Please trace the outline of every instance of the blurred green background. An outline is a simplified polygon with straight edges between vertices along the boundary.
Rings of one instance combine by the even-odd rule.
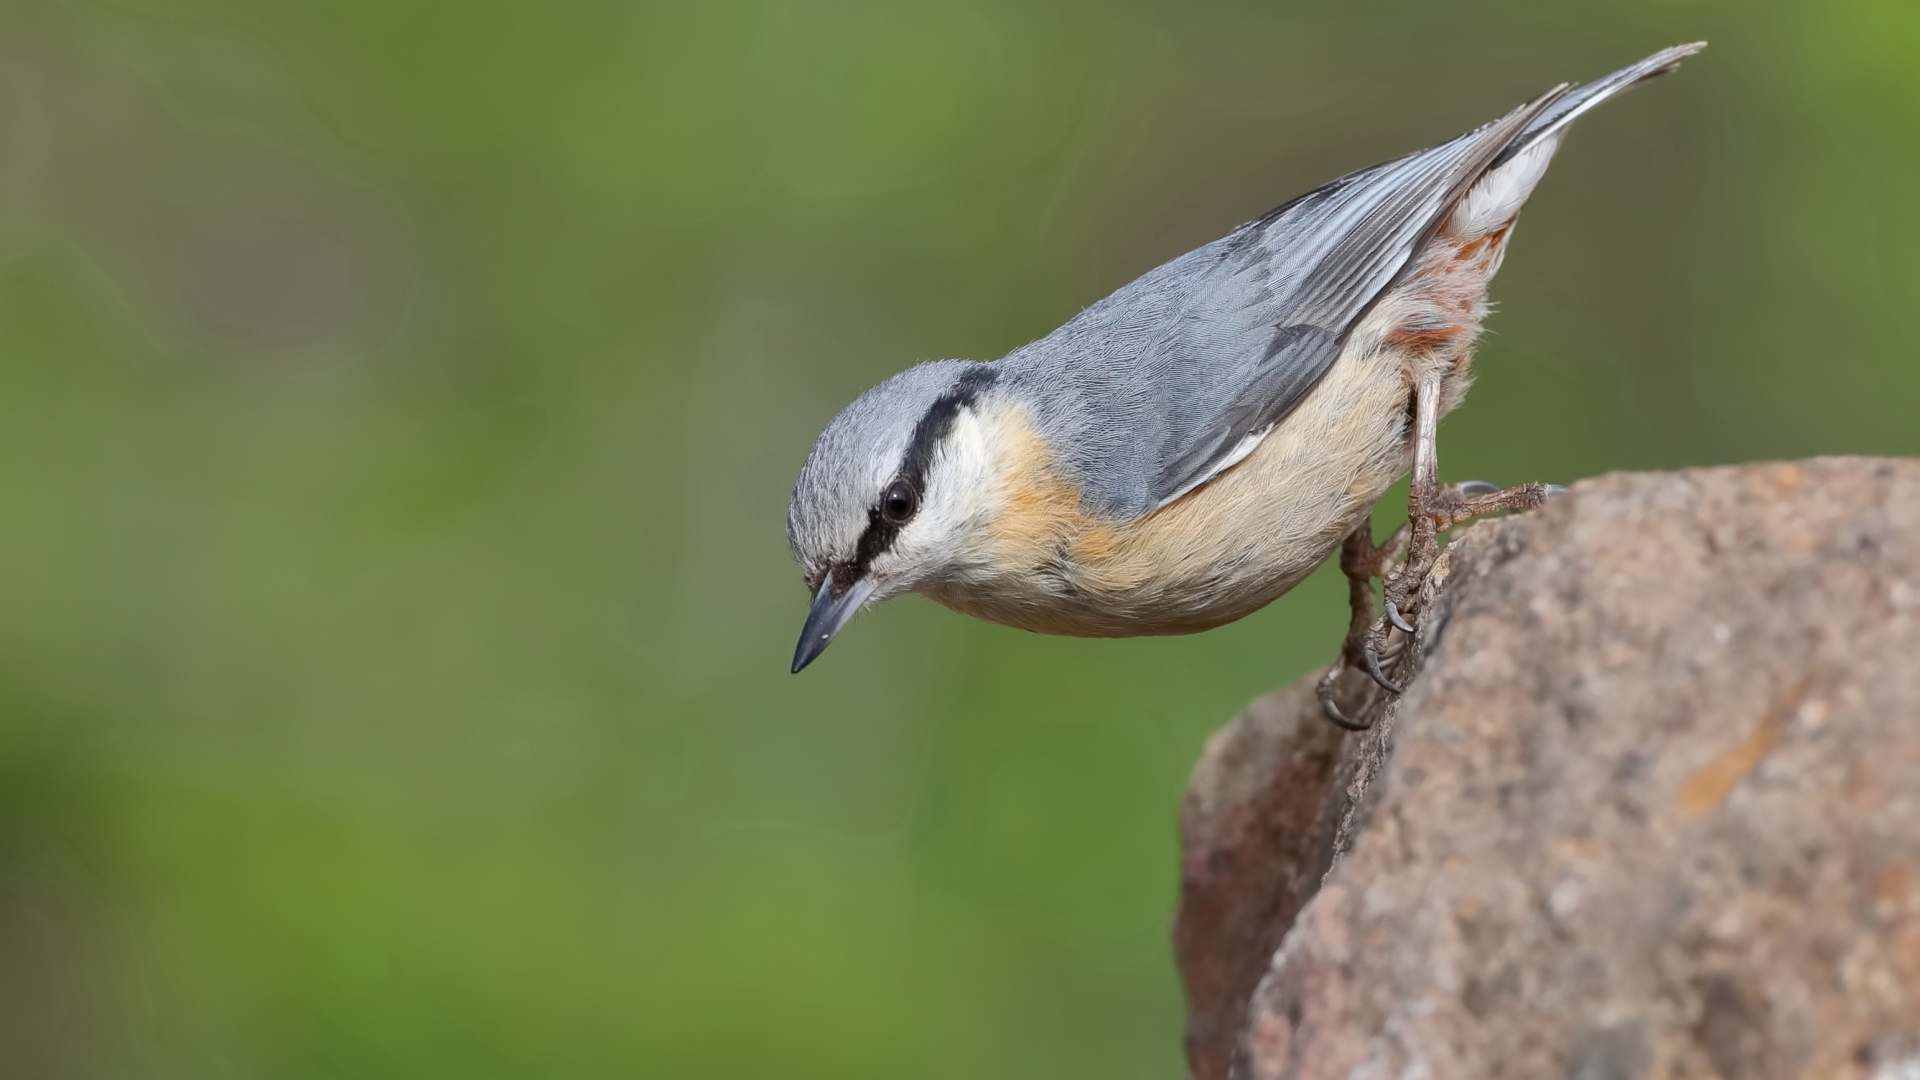
[[[785,672],[806,599],[781,534],[787,488],[814,433],[856,392],[918,358],[1000,356],[1142,271],[1338,173],[1454,136],[1561,80],[1592,77],[1674,42],[1711,39],[1707,54],[1583,121],[1529,211],[1500,280],[1477,391],[1442,434],[1447,474],[1508,482],[1820,452],[1920,452],[1920,9],[1908,2],[1035,3],[1019,0],[494,3],[483,0],[7,0],[0,7],[0,1076],[22,1077],[1162,1078],[1178,1076],[1181,1004],[1165,937],[1176,881],[1175,808],[1200,741],[1250,697],[1327,659],[1343,626],[1340,588],[1324,574],[1252,619],[1197,638],[1100,643],[1031,637],[905,600],[863,617],[804,678]]]

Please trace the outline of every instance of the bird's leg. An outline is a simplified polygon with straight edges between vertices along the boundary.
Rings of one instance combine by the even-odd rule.
[[[1343,541],[1339,566],[1349,582],[1350,624],[1339,657],[1322,678],[1318,690],[1323,713],[1334,724],[1350,730],[1364,730],[1368,725],[1349,718],[1334,699],[1340,677],[1345,671],[1356,669],[1365,663],[1365,649],[1375,617],[1372,578],[1383,577],[1404,548],[1409,530],[1405,522],[1382,543],[1377,545],[1372,542],[1370,520],[1362,520]]]
[[[1333,723],[1353,731],[1370,726],[1353,720],[1337,704],[1334,694],[1341,676],[1348,670],[1363,670],[1385,691],[1398,695],[1403,688],[1386,669],[1404,667],[1425,601],[1422,592],[1440,554],[1439,533],[1485,514],[1533,509],[1564,489],[1556,485],[1530,483],[1504,489],[1476,480],[1445,488],[1438,481],[1437,438],[1441,376],[1438,370],[1417,374],[1413,387],[1414,455],[1407,520],[1381,545],[1372,544],[1370,523],[1364,521],[1344,539],[1340,565],[1349,582],[1350,622],[1339,660],[1324,675],[1318,687],[1323,714]],[[1374,617],[1372,583],[1374,576],[1383,578],[1382,616]]]
[[[1441,519],[1436,513],[1442,505],[1459,499],[1444,500],[1437,478],[1437,425],[1442,373],[1429,369],[1416,374],[1414,385],[1414,456],[1409,499],[1407,553],[1399,565],[1385,575],[1383,605],[1386,614],[1371,625],[1361,649],[1361,664],[1382,688],[1397,695],[1402,688],[1383,671],[1382,661],[1392,630],[1410,633],[1409,616],[1419,614],[1410,607],[1438,556]]]
[[[1441,384],[1441,372],[1427,371],[1416,376],[1414,388],[1415,440],[1409,504],[1407,554],[1402,563],[1384,576],[1384,616],[1370,627],[1360,653],[1362,665],[1386,691],[1397,693],[1402,689],[1383,672],[1381,658],[1385,657],[1391,629],[1412,637],[1420,610],[1422,589],[1440,553],[1439,533],[1485,514],[1530,510],[1565,490],[1557,485],[1527,483],[1504,489],[1473,480],[1450,488],[1438,483],[1437,430]]]

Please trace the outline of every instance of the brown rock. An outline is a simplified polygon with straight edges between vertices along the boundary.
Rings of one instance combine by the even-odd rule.
[[[1260,702],[1208,745],[1183,814],[1183,892],[1175,939],[1191,1005],[1189,1052],[1193,1078],[1564,1077],[1570,1080],[1920,1076],[1920,460],[1825,459],[1801,463],[1602,477],[1526,517],[1482,524],[1462,534],[1448,556],[1450,578],[1422,628],[1426,667],[1379,729],[1343,740],[1313,714],[1311,679]]]
[[[1187,1053],[1197,1080],[1224,1080],[1248,1000],[1301,906],[1316,892],[1333,856],[1343,732],[1317,716],[1312,685],[1303,682],[1255,700],[1239,718],[1209,739],[1180,811],[1183,851],[1180,905],[1174,929],[1176,955],[1189,998]]]

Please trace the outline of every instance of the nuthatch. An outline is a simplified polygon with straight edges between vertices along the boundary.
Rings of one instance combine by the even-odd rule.
[[[942,360],[914,366],[863,394],[829,423],[803,464],[790,504],[787,537],[814,597],[792,663],[796,672],[812,661],[862,606],[912,590],[966,614],[1037,632],[1105,637],[1198,632],[1238,619],[1278,598],[1342,545],[1355,615],[1342,655],[1321,686],[1328,717],[1347,723],[1331,696],[1334,677],[1357,662],[1388,690],[1398,692],[1380,666],[1392,630],[1410,634],[1420,588],[1438,553],[1437,532],[1483,513],[1535,507],[1553,490],[1548,485],[1442,487],[1437,481],[1436,422],[1463,398],[1487,292],[1517,217],[1573,120],[1620,91],[1669,70],[1705,44],[1675,46],[1578,89],[1557,88],[1491,123],[1436,147],[1343,176],[1126,285],[1044,338],[993,362]],[[1412,468],[1409,520],[1386,545],[1373,545],[1367,517],[1382,491]],[[1385,617],[1373,619],[1373,576],[1385,577]]]

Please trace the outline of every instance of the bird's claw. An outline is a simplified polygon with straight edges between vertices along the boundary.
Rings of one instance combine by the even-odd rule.
[[[1412,635],[1416,633],[1416,629],[1401,613],[1398,606],[1391,597],[1387,597],[1384,602],[1385,616],[1388,622],[1405,634]]]
[[[1386,675],[1381,656],[1386,650],[1392,629],[1408,630],[1411,625],[1395,603],[1388,606],[1393,624],[1375,618],[1372,579],[1388,576],[1414,531],[1411,521],[1402,524],[1380,544],[1373,543],[1368,525],[1364,521],[1351,532],[1343,544],[1339,566],[1348,580],[1351,617],[1347,636],[1338,659],[1328,669],[1318,685],[1318,697],[1323,715],[1336,726],[1352,731],[1367,730],[1372,723],[1355,720],[1336,698],[1345,672],[1362,669],[1385,690],[1398,694],[1399,688]]]
[[[1319,696],[1319,700],[1323,716],[1338,727],[1350,731],[1366,731],[1373,725],[1356,721],[1346,716],[1335,701],[1330,689],[1324,687]],[[1332,673],[1337,675],[1339,669],[1335,668]]]
[[[1362,660],[1365,671],[1382,689],[1396,696],[1403,693],[1403,688],[1390,680],[1383,671],[1377,651],[1370,639],[1362,651]]]

